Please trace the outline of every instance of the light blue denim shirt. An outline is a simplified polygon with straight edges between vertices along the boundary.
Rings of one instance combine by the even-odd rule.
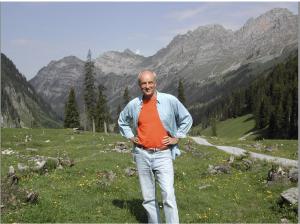
[[[190,129],[192,125],[192,118],[190,114],[180,101],[175,97],[169,94],[157,92],[157,105],[158,113],[164,127],[170,135],[170,136],[178,138],[184,138]],[[129,139],[137,135],[137,129],[139,114],[141,110],[143,103],[143,97],[139,96],[129,102],[120,114],[118,121],[119,126],[121,135]],[[177,144],[171,146],[172,155],[173,159],[174,159],[181,154]]]

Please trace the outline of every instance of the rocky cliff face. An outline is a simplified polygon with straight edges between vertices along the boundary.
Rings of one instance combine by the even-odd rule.
[[[123,52],[121,52],[111,51],[107,52],[102,55],[95,60],[95,66],[100,69],[103,73],[113,73],[118,75],[122,75],[126,74],[130,75],[134,75],[136,74],[140,64],[142,63],[145,58],[145,57],[138,55],[134,53],[131,50],[127,49]]]
[[[69,56],[57,61],[52,61],[46,66],[42,68],[34,78],[30,80],[31,84],[45,101],[50,103],[51,106],[54,111],[58,112],[61,118],[63,118],[63,114],[65,102],[68,96],[69,91],[71,87],[74,87],[77,93],[81,88],[79,85],[80,78],[84,71],[84,62],[76,57],[74,56]]]
[[[128,85],[132,97],[138,95],[136,76],[139,71],[146,68],[153,69],[158,75],[158,90],[176,94],[178,79],[184,79],[186,95],[189,96],[189,104],[196,102],[200,99],[197,92],[213,81],[218,82],[228,74],[234,75],[233,73],[247,66],[253,69],[269,66],[271,61],[297,48],[298,43],[297,34],[298,25],[297,20],[297,15],[294,15],[286,9],[273,9],[258,17],[249,19],[242,28],[234,32],[216,24],[200,27],[183,35],[178,35],[164,48],[160,50],[153,56],[145,57],[138,55],[127,49],[123,52],[110,51],[103,54],[95,60],[97,84],[101,83],[105,86],[111,109],[121,103],[124,89]],[[71,86],[75,86],[76,93],[79,101],[82,106],[82,95],[84,62],[74,57],[67,57],[50,64],[39,71],[36,77],[30,81],[38,93],[62,116],[64,103],[68,91]],[[247,76],[247,72],[241,75]]]
[[[61,122],[56,115],[51,109],[49,105],[45,103],[43,99],[37,95],[35,91],[32,86],[28,83],[25,77],[21,74],[19,72],[11,60],[10,60],[3,54],[1,54],[1,123],[1,127],[57,127],[61,126]]]

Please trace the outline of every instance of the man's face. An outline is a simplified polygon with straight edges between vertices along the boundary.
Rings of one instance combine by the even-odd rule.
[[[144,72],[141,76],[139,80],[139,82],[140,88],[142,92],[145,97],[150,97],[155,93],[156,87],[156,81],[154,75],[150,72]]]

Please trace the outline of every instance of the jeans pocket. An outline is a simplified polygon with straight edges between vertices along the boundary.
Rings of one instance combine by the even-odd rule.
[[[140,154],[140,150],[142,150],[136,146],[135,145],[133,152],[135,154]]]

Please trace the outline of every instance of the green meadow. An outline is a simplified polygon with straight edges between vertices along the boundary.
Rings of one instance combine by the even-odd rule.
[[[7,149],[18,153],[7,155],[1,155],[1,176],[2,184],[6,179],[8,169],[11,165],[15,168],[19,181],[18,187],[39,193],[37,203],[27,203],[17,198],[13,201],[1,202],[1,222],[6,223],[52,223],[56,222],[65,223],[140,223],[147,222],[147,217],[142,205],[142,199],[137,175],[129,176],[125,173],[125,169],[129,167],[135,168],[131,153],[121,153],[113,150],[117,142],[123,142],[131,149],[131,144],[118,134],[109,134],[85,132],[77,134],[70,129],[11,129],[3,128],[1,132],[1,152]],[[229,173],[209,174],[208,169],[209,165],[217,165],[226,164],[230,155],[220,151],[213,147],[201,146],[188,139],[180,141],[182,155],[174,161],[175,177],[175,187],[180,219],[182,223],[234,223],[238,222],[259,223],[279,223],[283,217],[296,224],[298,217],[295,208],[290,206],[280,207],[278,203],[280,199],[280,193],[288,188],[297,186],[297,183],[278,183],[270,186],[266,184],[267,175],[273,164],[255,160],[250,170],[240,170],[232,167]],[[23,173],[17,170],[18,163],[27,164],[29,158],[37,155],[55,157],[66,156],[74,160],[75,166],[59,169],[50,169],[47,173],[27,171]],[[111,170],[115,175],[114,179],[108,184],[103,183],[103,174]],[[221,139],[215,139],[216,143],[232,143]],[[159,196],[161,211],[163,211],[161,199]],[[1,194],[7,193],[2,187]],[[25,149],[29,148],[38,149],[35,151]],[[26,137],[32,139],[26,142]]]

